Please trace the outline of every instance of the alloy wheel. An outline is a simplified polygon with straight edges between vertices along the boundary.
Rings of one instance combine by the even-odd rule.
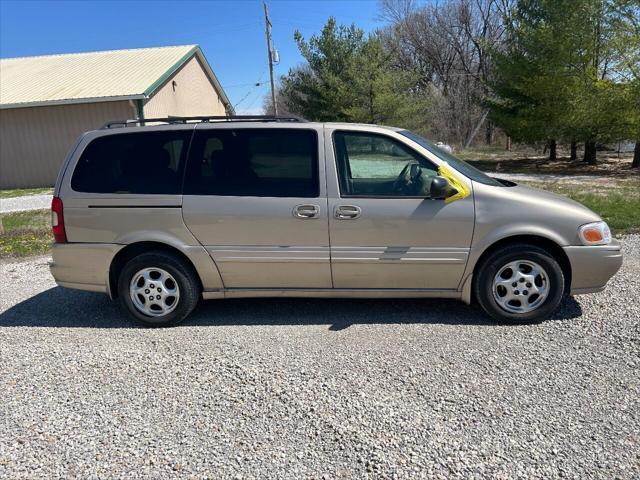
[[[157,317],[166,315],[172,312],[177,306],[179,302],[180,294],[179,286],[173,276],[165,270],[160,268],[152,267],[139,270],[132,278],[129,291],[131,300],[136,309],[142,313],[149,316]]]
[[[494,278],[492,289],[495,301],[504,310],[511,313],[529,313],[542,305],[547,297],[550,289],[549,277],[546,271],[537,263],[527,260],[516,260],[508,263],[500,268]]]

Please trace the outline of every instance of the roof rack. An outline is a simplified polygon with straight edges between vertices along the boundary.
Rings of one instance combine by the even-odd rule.
[[[248,122],[252,121],[273,122],[307,122],[304,118],[293,116],[254,115],[237,115],[233,116],[201,116],[179,117],[155,118],[136,119],[106,122],[100,129],[107,129],[115,127],[143,126],[149,123],[180,124],[184,124],[197,122],[204,123],[229,122]]]

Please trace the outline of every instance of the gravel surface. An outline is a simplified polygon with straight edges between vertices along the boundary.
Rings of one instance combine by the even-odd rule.
[[[51,208],[52,195],[30,195],[0,199],[0,213],[9,213],[13,212],[34,210],[47,209]]]
[[[0,280],[0,478],[365,478],[640,478],[640,302],[640,235],[624,238],[625,265],[603,293],[568,299],[550,321],[532,326],[496,326],[476,309],[454,301],[421,300],[389,301],[277,299],[213,301],[202,304],[188,322],[174,329],[150,330],[133,325],[102,295],[55,288],[43,257],[1,264]]]

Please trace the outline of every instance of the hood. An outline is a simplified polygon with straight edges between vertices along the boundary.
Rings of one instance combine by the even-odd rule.
[[[508,186],[499,186],[487,185],[474,182],[473,187],[475,206],[477,238],[488,237],[503,237],[515,235],[539,235],[555,241],[559,245],[579,245],[578,229],[581,225],[602,220],[597,214],[579,203],[560,195],[538,189],[518,185]]]
[[[555,210],[560,209],[566,209],[568,213],[572,214],[578,217],[584,217],[585,223],[590,222],[598,221],[602,220],[600,216],[582,204],[565,196],[540,189],[517,184],[512,187],[506,187],[509,191],[515,194],[521,201],[532,202],[538,207],[547,208]]]

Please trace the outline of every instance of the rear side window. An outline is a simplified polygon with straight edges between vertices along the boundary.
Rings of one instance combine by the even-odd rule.
[[[288,129],[211,129],[196,131],[185,179],[184,194],[201,195],[275,197],[317,197],[319,193],[317,132],[310,130]]]
[[[72,189],[79,192],[126,194],[177,194],[181,192],[182,175],[191,131],[168,131],[166,132],[140,132],[109,135],[97,138],[90,143],[83,152],[72,176],[71,185]]]

